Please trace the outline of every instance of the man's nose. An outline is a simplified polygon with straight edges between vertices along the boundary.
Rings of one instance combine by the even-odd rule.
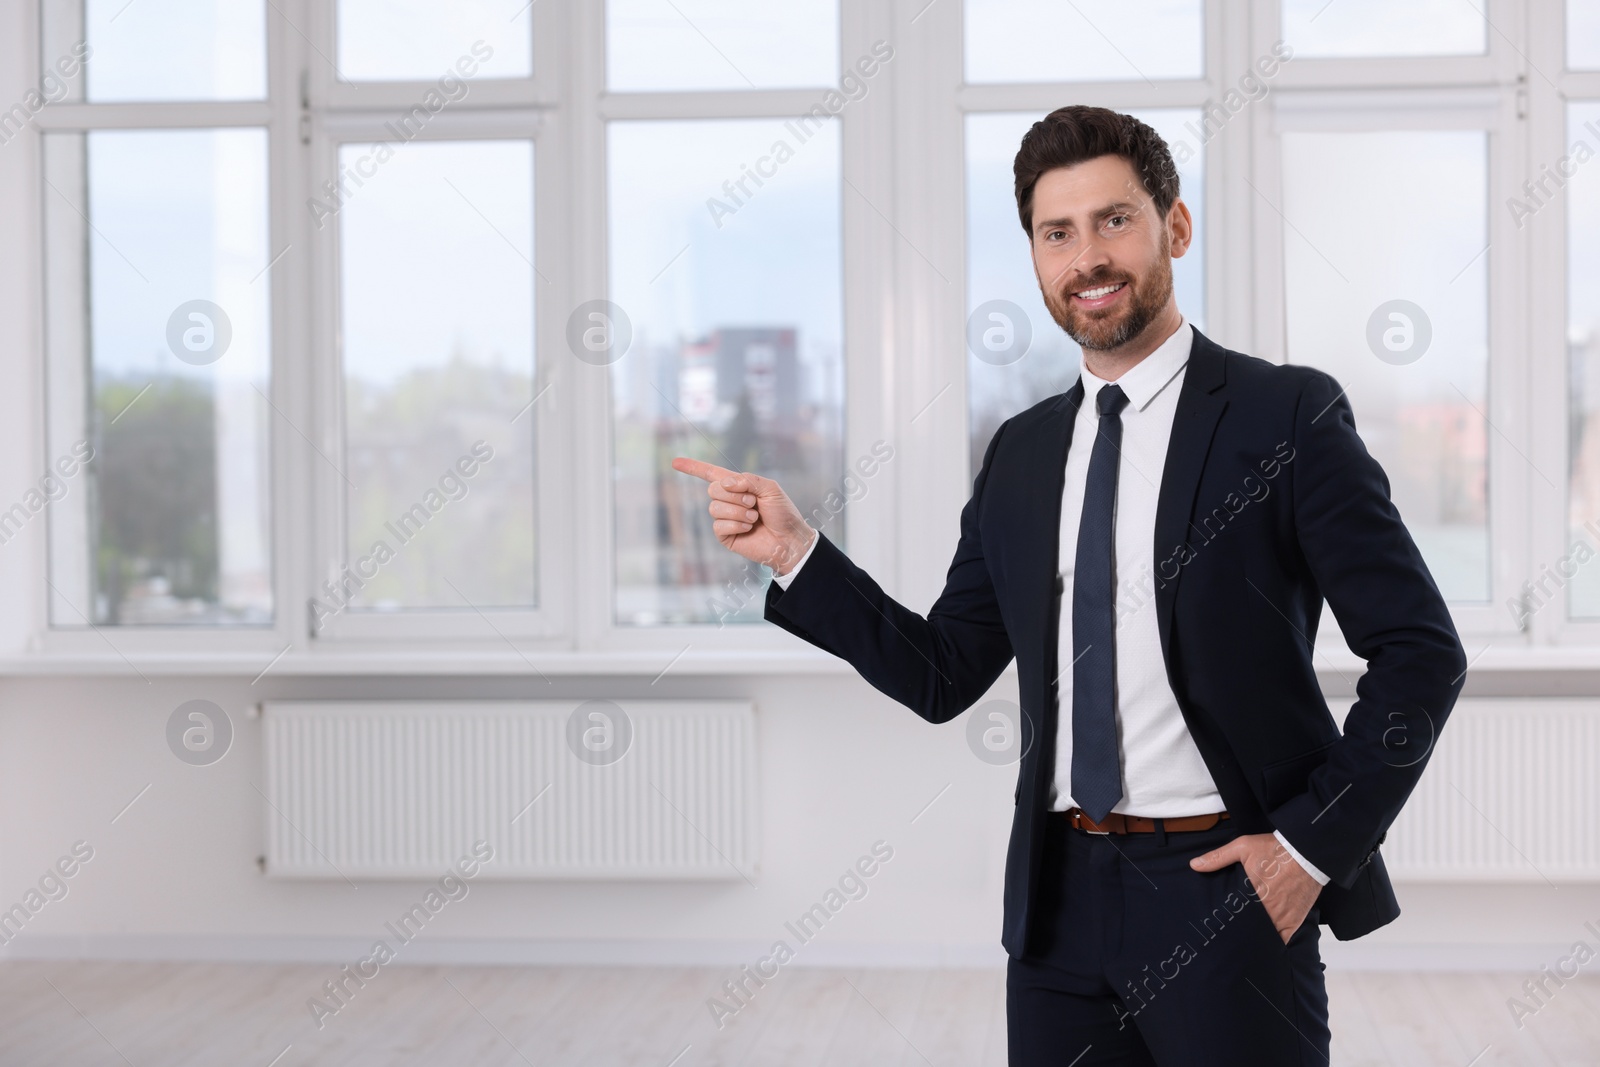
[[[1103,246],[1091,237],[1081,245],[1077,252],[1062,269],[1058,277],[1058,281],[1065,281],[1071,287],[1067,290],[1074,292],[1086,287],[1088,282],[1101,269],[1110,266],[1111,260]]]

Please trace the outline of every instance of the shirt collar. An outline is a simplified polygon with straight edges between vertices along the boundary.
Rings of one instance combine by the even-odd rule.
[[[1129,408],[1141,411],[1168,385],[1185,366],[1192,347],[1194,330],[1186,319],[1174,333],[1155,350],[1115,381],[1129,398]],[[1104,385],[1113,384],[1097,377],[1084,364],[1081,368],[1081,379],[1084,390],[1083,408],[1095,412],[1098,392]]]

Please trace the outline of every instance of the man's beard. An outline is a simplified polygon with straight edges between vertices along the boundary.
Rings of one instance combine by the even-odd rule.
[[[1098,273],[1069,292],[1042,290],[1045,303],[1053,319],[1063,331],[1084,349],[1101,350],[1117,348],[1138,336],[1164,309],[1173,292],[1169,241],[1164,240],[1162,252],[1148,279],[1143,284],[1130,275],[1106,271]],[[1125,281],[1128,291],[1121,308],[1111,312],[1081,311],[1071,305],[1071,293],[1117,283]]]

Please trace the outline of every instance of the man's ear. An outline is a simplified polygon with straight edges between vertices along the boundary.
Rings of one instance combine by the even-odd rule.
[[[1177,259],[1185,255],[1193,241],[1193,218],[1182,197],[1176,199],[1168,213],[1166,224],[1170,240],[1171,257]]]

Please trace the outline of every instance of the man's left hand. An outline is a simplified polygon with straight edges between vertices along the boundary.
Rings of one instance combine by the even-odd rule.
[[[1235,862],[1243,864],[1247,879],[1286,944],[1302,924],[1317,899],[1322,887],[1287,851],[1273,833],[1240,835],[1221,847],[1190,860],[1192,869],[1205,872],[1215,871]]]

